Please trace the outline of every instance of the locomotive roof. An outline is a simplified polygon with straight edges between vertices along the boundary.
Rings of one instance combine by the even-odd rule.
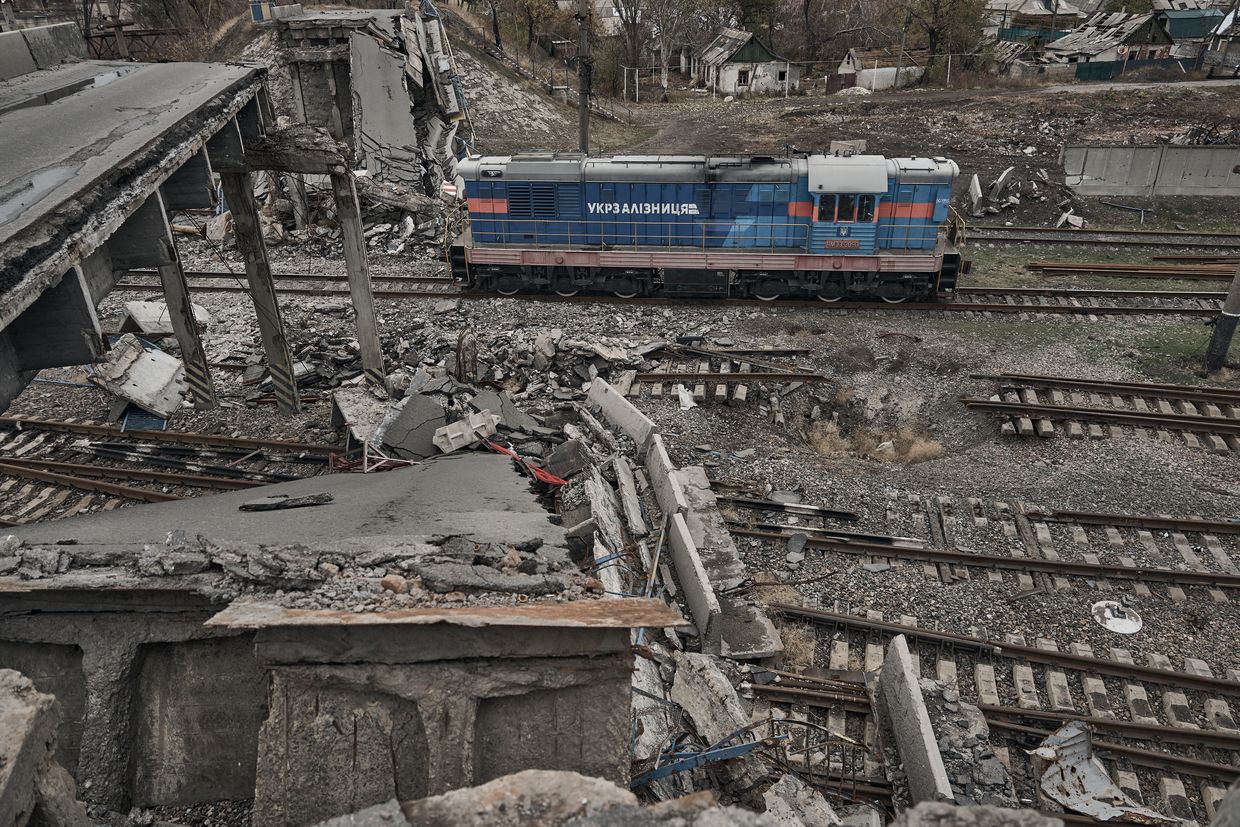
[[[638,155],[586,156],[580,153],[542,153],[511,156],[475,156],[459,163],[457,172],[467,180],[569,181],[694,183],[709,182],[793,182],[807,175],[812,192],[880,193],[887,191],[889,179],[894,177],[904,181],[950,181],[959,172],[955,163],[945,158],[886,158],[880,155],[771,157],[767,156],[740,157],[692,155]]]

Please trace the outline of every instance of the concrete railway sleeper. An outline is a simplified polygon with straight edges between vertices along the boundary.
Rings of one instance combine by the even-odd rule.
[[[1015,386],[1044,389],[1070,389],[1132,397],[1159,398],[1232,405],[1240,405],[1240,390],[1218,387],[1205,387],[1185,385],[1096,380],[1082,378],[1003,373],[999,374],[971,374],[970,378],[997,382],[1005,386]]]
[[[115,467],[8,456],[0,456],[0,464],[32,468],[56,472],[65,472],[75,476],[90,477],[101,477],[120,480],[159,482],[182,487],[199,487],[226,490],[240,489],[262,485],[266,482],[213,476]]]
[[[1025,403],[1016,401],[1003,401],[964,397],[960,400],[970,409],[1001,414],[1007,417],[1026,417],[1032,419],[1087,422],[1152,428],[1231,436],[1240,436],[1240,419],[1226,417],[1178,415],[1153,412],[1133,412],[1111,409]]]
[[[924,641],[949,647],[1038,663],[1144,682],[1178,690],[1189,689],[1240,697],[1240,682],[1191,672],[1184,672],[1120,662],[1013,643],[1008,643],[938,631],[824,610],[784,604],[771,604],[769,608],[788,617],[886,635],[904,634],[912,641]]]
[[[890,544],[842,537],[809,536],[807,546],[848,554],[920,560],[983,568],[1045,573],[1055,575],[1072,575],[1089,578],[1112,578],[1220,588],[1240,589],[1240,574],[1188,571],[1142,567],[1133,567],[1020,557],[968,553],[929,547],[916,547],[901,543]],[[799,526],[783,532],[750,528],[737,522],[729,525],[731,534],[757,539],[786,540],[797,532],[810,534],[814,531]]]
[[[233,448],[268,449],[279,449],[299,453],[298,462],[326,461],[330,455],[342,451],[338,446],[282,440],[262,440],[222,435],[189,432],[134,430],[123,432],[113,426],[96,424],[5,416],[0,418],[0,426],[16,430],[27,429],[95,436],[103,436],[126,440],[140,440]]]

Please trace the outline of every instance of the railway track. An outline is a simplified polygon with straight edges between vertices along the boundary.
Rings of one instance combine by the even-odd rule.
[[[322,473],[334,446],[171,431],[121,431],[110,425],[69,420],[55,421],[0,416],[0,525],[9,526],[89,512],[110,510],[138,502],[163,502],[229,490],[255,487]]]
[[[1058,228],[1014,226],[976,225],[968,228],[968,241],[994,241],[998,242],[1076,244],[1142,247],[1161,247],[1187,249],[1205,249],[1240,250],[1240,233],[1147,230],[1143,229],[1104,229],[1082,230]]]
[[[1221,453],[1240,450],[1240,389],[1096,380],[1066,377],[1001,374],[972,376],[997,383],[999,389],[987,399],[966,397],[961,400],[970,409],[995,414],[1000,420],[1001,434],[1051,438],[1062,433],[1073,439],[1100,439],[1130,430],[1137,436],[1169,442],[1180,438],[1191,447],[1202,447]]]
[[[1240,580],[1240,523],[1187,517],[1168,517],[1048,510],[1031,503],[985,502],[971,497],[963,503],[949,497],[926,498],[914,495],[904,498],[891,494],[884,511],[886,529],[897,533],[870,533],[830,524],[839,520],[838,512],[790,510],[777,504],[719,495],[721,504],[732,506],[727,526],[739,545],[764,542],[785,545],[794,534],[804,534],[808,550],[891,566],[920,566],[925,577],[948,585],[977,577],[1014,587],[1018,593],[1061,592],[1115,582],[1137,594],[1182,603],[1192,598],[1203,603],[1226,603],[1239,598]]]
[[[1240,694],[1240,674],[1196,660],[1146,651],[1139,659],[1122,647],[1099,653],[1086,641],[1027,640],[1014,634],[991,640],[981,628],[962,636],[921,626],[913,615],[888,618],[877,612],[851,613],[846,605],[834,605],[831,609],[777,604],[770,607],[791,620],[813,624],[828,654],[827,668],[845,674],[878,669],[891,638],[900,633],[909,641],[916,669],[925,677],[934,677],[980,708],[990,728],[990,741],[999,760],[1011,769],[1019,797],[1040,801],[1025,752],[1066,721],[1085,720],[1094,731],[1094,746],[1114,780],[1134,799],[1169,816],[1205,824],[1212,817],[1229,783],[1240,776],[1240,769],[1232,763],[1240,749],[1240,734],[1231,711]],[[873,745],[874,721],[861,699],[865,696],[843,685],[780,675],[775,681],[750,687],[755,697],[769,704],[787,705],[791,713]]]
[[[1224,293],[1213,291],[1063,289],[1039,288],[958,288],[953,302],[846,302],[826,304],[813,299],[787,299],[764,303],[773,306],[838,311],[876,310],[906,312],[952,312],[1102,317],[1109,316],[1215,316]],[[498,295],[465,290],[450,279],[395,276],[374,276],[374,297],[388,299],[459,297],[463,299],[502,298]],[[348,297],[344,275],[286,273],[277,275],[277,292],[289,295]],[[609,295],[580,295],[565,297],[549,294],[519,294],[514,298],[551,302],[579,302],[675,305],[681,300],[655,297],[624,299]],[[248,288],[232,273],[191,271],[186,276],[206,281],[191,284],[191,290],[210,292],[246,292]],[[131,271],[128,280],[120,282],[115,289],[128,292],[161,290],[154,273]],[[753,306],[751,299],[697,299],[696,304],[716,306]],[[298,286],[289,282],[323,283],[322,287]],[[133,280],[135,274],[151,281]]]
[[[1181,280],[1211,280],[1230,281],[1235,276],[1235,267],[1230,264],[1152,264],[1104,262],[1035,261],[1027,265],[1027,269],[1049,277],[1079,275],[1086,275],[1113,278]]]

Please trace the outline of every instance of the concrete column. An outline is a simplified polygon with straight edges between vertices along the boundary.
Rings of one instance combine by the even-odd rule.
[[[211,410],[219,406],[196,318],[194,317],[188,284],[170,231],[167,243],[175,261],[158,268],[168,311],[173,329],[179,344],[187,382],[193,394],[196,410]]]
[[[300,409],[299,395],[293,373],[293,367],[257,212],[254,201],[250,172],[222,171],[220,177],[226,200],[233,217],[238,246],[245,258],[247,278],[274,387],[278,408],[283,413],[297,413]]]
[[[130,806],[130,766],[133,716],[134,674],[141,639],[116,633],[115,627],[110,627],[107,635],[79,641],[83,651],[82,665],[86,686],[86,700],[78,763],[77,778],[91,781],[90,787],[80,787],[83,799],[125,812]]]
[[[295,227],[299,230],[305,229],[309,223],[309,212],[304,179],[301,173],[289,173],[284,176],[286,189],[293,208]]]
[[[358,342],[360,346],[363,369],[368,379],[382,388],[386,378],[378,333],[364,236],[355,184],[351,171],[339,167],[330,175],[343,244],[350,292],[356,320]]]
[[[445,694],[434,707],[423,712],[422,721],[425,730],[428,751],[427,756],[429,769],[427,795],[439,795],[458,787],[463,779],[475,780],[473,748],[475,737],[477,705],[478,699],[464,692]]]

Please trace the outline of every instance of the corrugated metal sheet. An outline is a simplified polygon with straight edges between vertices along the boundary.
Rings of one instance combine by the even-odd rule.
[[[737,29],[725,28],[702,50],[700,58],[702,62],[708,65],[719,65],[725,62],[753,37],[752,33]]]

